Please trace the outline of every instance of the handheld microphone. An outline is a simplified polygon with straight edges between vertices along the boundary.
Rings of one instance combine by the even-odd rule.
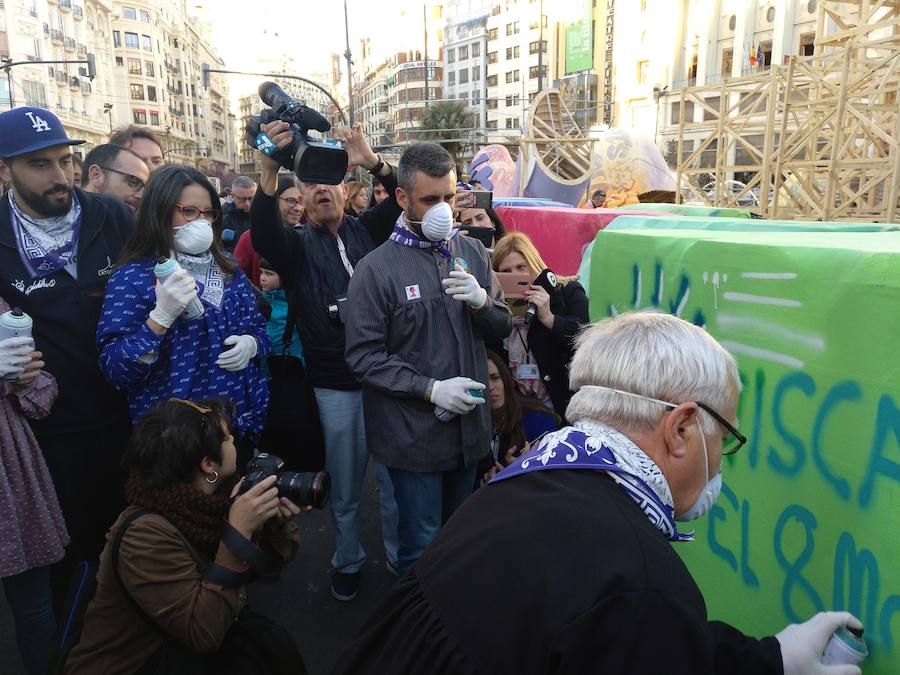
[[[552,294],[558,283],[555,273],[548,269],[544,269],[536,278],[532,285],[539,286],[543,288]],[[529,302],[526,309],[525,318],[525,324],[529,325],[535,317],[537,309],[535,305]]]

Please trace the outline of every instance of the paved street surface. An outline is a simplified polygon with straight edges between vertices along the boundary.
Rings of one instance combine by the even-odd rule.
[[[301,533],[300,549],[297,558],[283,573],[279,580],[272,582],[258,582],[250,588],[250,605],[286,626],[295,638],[311,675],[325,675],[330,671],[344,645],[356,634],[394,579],[385,569],[378,511],[377,484],[370,469],[366,480],[363,501],[363,544],[369,558],[363,574],[362,586],[356,599],[349,603],[338,602],[330,596],[329,560],[333,552],[333,537],[330,513],[327,509],[301,515],[298,520]],[[0,601],[0,675],[19,675],[23,673],[14,642],[11,617],[4,601]]]

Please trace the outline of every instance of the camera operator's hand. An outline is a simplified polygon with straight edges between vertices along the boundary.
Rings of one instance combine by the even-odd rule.
[[[307,512],[312,510],[312,506],[307,506],[302,508],[295,504],[286,497],[281,497],[279,501],[279,511],[278,516],[281,521],[290,521],[302,511]]]
[[[348,155],[348,164],[357,165],[367,170],[371,169],[378,163],[379,159],[370,146],[363,132],[361,123],[357,122],[351,127],[338,127],[333,130],[333,138],[342,142],[344,148]]]
[[[280,513],[281,504],[275,484],[278,477],[272,474],[243,494],[238,495],[233,501],[229,510],[227,519],[230,525],[248,540],[268,520]]]
[[[261,172],[259,186],[266,195],[273,196],[277,190],[277,176],[280,166],[279,162],[260,152]],[[280,150],[289,145],[293,139],[293,134],[288,123],[280,120],[262,124],[260,128]]]

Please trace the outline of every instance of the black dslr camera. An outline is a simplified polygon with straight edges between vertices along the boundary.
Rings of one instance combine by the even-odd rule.
[[[337,185],[343,181],[348,165],[347,151],[333,145],[310,141],[308,134],[310,129],[322,132],[330,131],[332,125],[318,112],[293,100],[281,87],[272,82],[263,82],[258,89],[259,97],[270,107],[262,110],[259,116],[248,116],[245,128],[247,143],[278,162],[285,168],[293,172],[302,182]],[[279,120],[290,123],[294,138],[291,144],[281,149],[277,148],[260,128],[262,124]]]
[[[244,493],[271,475],[278,475],[275,486],[278,490],[279,497],[285,497],[300,507],[312,506],[318,509],[324,508],[328,501],[330,494],[330,475],[324,471],[303,473],[288,471],[283,471],[284,462],[280,457],[266,453],[259,453],[248,462],[246,475],[241,486],[240,494]]]

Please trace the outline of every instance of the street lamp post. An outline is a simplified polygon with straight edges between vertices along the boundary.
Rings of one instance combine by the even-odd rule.
[[[538,87],[537,92],[539,95],[542,90],[543,80],[543,26],[544,21],[543,6],[543,0],[540,0],[539,7],[539,30],[538,53]]]
[[[344,54],[347,62],[348,92],[348,103],[349,125],[352,126],[354,122],[353,88],[352,85],[352,58],[349,40],[349,26],[348,19],[347,0],[344,0],[345,30],[346,50]]]
[[[111,113],[114,104],[108,103],[104,103],[103,109],[103,113],[109,115],[109,119],[110,135],[113,131],[113,123]]]

